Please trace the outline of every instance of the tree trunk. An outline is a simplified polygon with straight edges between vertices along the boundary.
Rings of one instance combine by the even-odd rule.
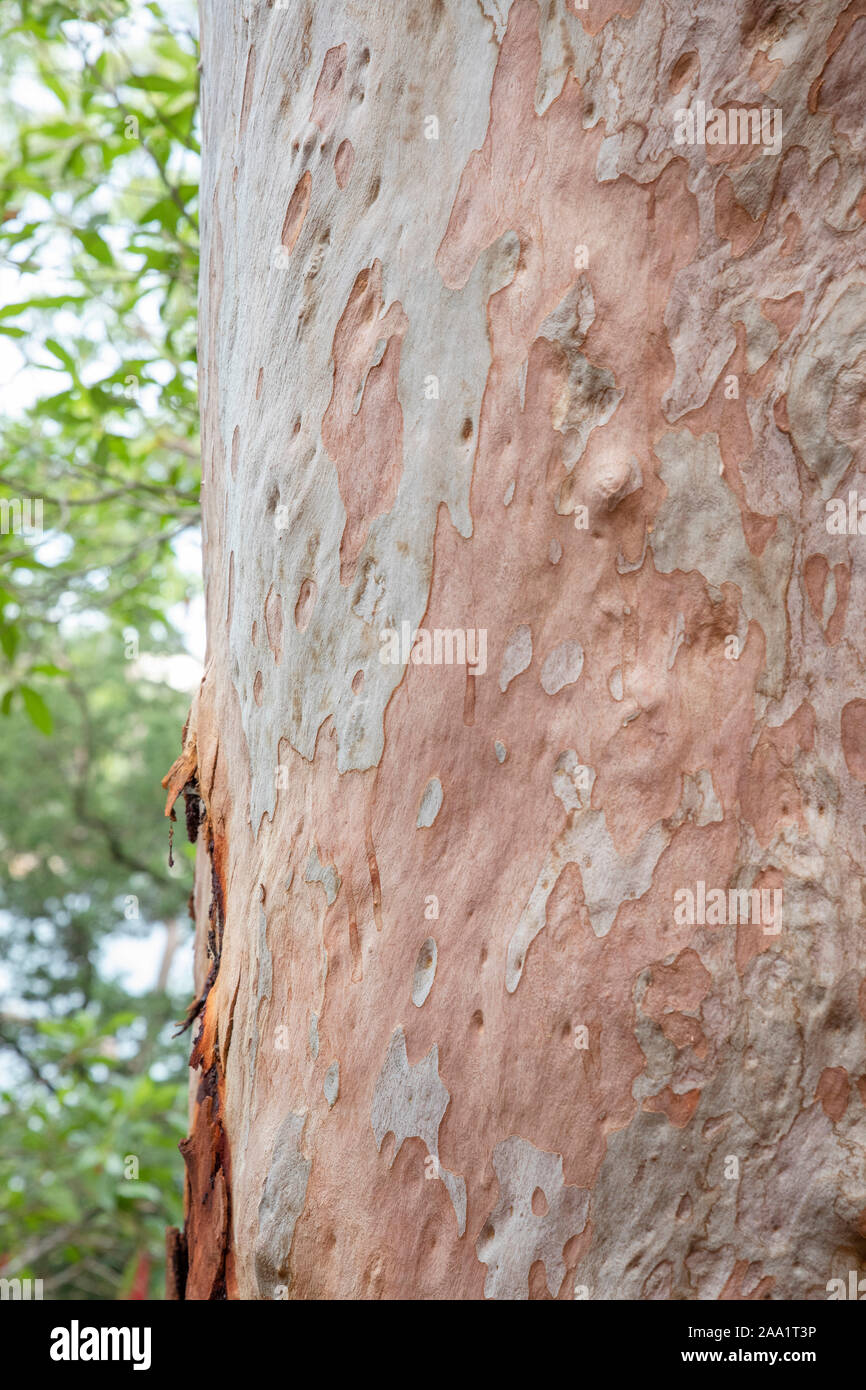
[[[171,1276],[186,1298],[825,1298],[829,1280],[858,1267],[866,1239],[863,895],[866,701],[862,692],[864,577],[857,494],[864,457],[866,301],[862,103],[863,4],[657,0],[295,0],[203,5],[203,256],[200,327],[208,661],[168,793],[185,792],[197,848],[197,1009],[186,1226]]]

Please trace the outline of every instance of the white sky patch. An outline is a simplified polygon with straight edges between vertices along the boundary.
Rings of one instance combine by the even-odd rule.
[[[147,936],[133,936],[117,932],[106,938],[99,954],[99,970],[101,975],[120,984],[132,995],[141,996],[153,990],[157,981],[166,941],[166,927],[158,923]],[[174,954],[169,974],[168,988],[181,993],[193,991],[192,968],[192,953],[187,942],[181,942]]]

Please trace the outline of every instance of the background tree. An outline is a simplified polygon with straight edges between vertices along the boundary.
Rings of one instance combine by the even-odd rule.
[[[111,1298],[162,1294],[164,1226],[177,1219],[183,1183],[176,1143],[183,1133],[188,1043],[171,1037],[187,1001],[179,947],[188,947],[189,845],[170,870],[158,789],[189,699],[166,681],[184,650],[195,587],[188,554],[198,529],[198,434],[195,351],[198,147],[196,126],[198,63],[194,7],[113,0],[84,5],[22,0],[6,5],[0,25],[0,276],[4,385],[0,479],[4,524],[0,540],[0,702],[4,750],[0,808],[0,1127],[0,1260],[4,1274],[43,1278],[46,1298]],[[42,502],[42,530],[14,526],[15,508],[29,498]],[[152,965],[130,972],[131,941],[150,953],[162,941]]]

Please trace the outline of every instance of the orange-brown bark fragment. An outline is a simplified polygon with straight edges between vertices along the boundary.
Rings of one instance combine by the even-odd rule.
[[[834,1122],[841,1120],[847,1109],[849,1098],[849,1084],[848,1073],[844,1067],[828,1067],[823,1070],[814,1097],[820,1101],[826,1115]]]
[[[310,171],[306,170],[299,180],[290,198],[285,215],[281,236],[282,245],[288,253],[292,252],[299,236],[309,207],[312,187],[312,177]],[[261,379],[263,374],[260,370],[256,393],[257,399],[260,394]]]

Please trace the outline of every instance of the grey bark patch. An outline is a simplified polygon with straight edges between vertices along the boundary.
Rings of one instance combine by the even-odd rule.
[[[552,696],[567,685],[575,683],[579,678],[583,669],[584,655],[581,644],[574,640],[567,640],[556,647],[549,653],[543,664],[541,675],[541,684],[546,693]]]
[[[255,1249],[255,1268],[259,1293],[262,1298],[280,1297],[280,1290],[291,1287],[290,1255],[295,1226],[304,1206],[312,1161],[301,1152],[301,1140],[305,1119],[304,1115],[289,1113],[283,1121],[276,1135],[271,1162],[258,1209],[258,1232]]]
[[[434,938],[428,937],[421,946],[414,969],[411,995],[413,1004],[420,1008],[424,1003],[433,985],[437,966],[437,946]]]
[[[843,368],[857,360],[866,349],[866,287],[856,284],[847,287],[800,349],[793,363],[788,400],[788,409],[791,431],[810,473],[819,480],[823,499],[832,496],[850,465],[853,455],[848,444],[834,435],[830,425],[832,404],[839,387],[838,379]]]
[[[330,1065],[326,1074],[323,1086],[323,1091],[330,1110],[338,1099],[339,1093],[339,1064],[338,1060],[334,1060]]]
[[[341,878],[334,864],[323,866],[320,862],[316,846],[310,854],[305,873],[305,881],[309,883],[321,883],[326,895],[328,906],[332,905],[338,895],[341,884]]]
[[[428,782],[421,797],[416,824],[417,828],[428,828],[433,825],[441,807],[443,799],[443,792],[441,784],[438,778],[431,778]]]
[[[595,772],[580,765],[574,750],[567,750],[557,761],[553,783],[555,793],[570,812],[566,826],[550,847],[529,898],[508,944],[506,960],[506,990],[512,994],[519,984],[529,948],[546,924],[547,901],[565,865],[573,862],[579,866],[590,924],[597,937],[603,937],[610,931],[622,903],[640,898],[649,889],[657,862],[671,835],[660,821],[648,829],[631,852],[620,855],[607,828],[604,812],[590,809]]]
[[[466,1187],[464,1178],[441,1168],[438,1155],[438,1131],[451,1097],[438,1074],[438,1046],[434,1044],[425,1058],[413,1066],[409,1066],[404,1031],[398,1027],[391,1038],[385,1060],[376,1084],[371,1112],[371,1123],[378,1151],[387,1133],[394,1133],[394,1147],[391,1159],[392,1166],[405,1139],[411,1137],[420,1138],[436,1162],[437,1175],[446,1186],[457,1216],[459,1237],[464,1234],[466,1221]]]
[[[513,679],[527,669],[532,659],[532,643],[531,628],[525,624],[521,624],[510,633],[503,658],[499,683],[500,689],[504,694]]]
[[[296,5],[278,16],[264,5],[214,25],[223,40],[210,45],[208,78],[217,89],[233,90],[234,37],[266,22],[261,41],[275,63],[288,72],[301,52],[288,125],[285,105],[256,97],[249,109],[245,148],[235,181],[219,179],[217,158],[205,162],[202,197],[210,210],[203,255],[212,254],[223,272],[219,289],[208,286],[202,336],[203,361],[231,340],[232,352],[220,374],[220,416],[213,425],[227,451],[235,424],[242,440],[233,487],[247,503],[226,508],[225,557],[235,552],[235,601],[229,633],[230,665],[250,754],[250,816],[254,835],[277,802],[271,763],[280,737],[310,760],[323,722],[333,719],[340,773],[376,766],[384,749],[384,714],[403,669],[376,661],[379,629],[405,618],[416,626],[428,605],[435,526],[441,504],[463,538],[472,534],[470,504],[474,451],[461,436],[458,422],[471,419],[475,436],[492,357],[486,304],[516,273],[521,244],[514,230],[506,230],[446,283],[436,261],[467,159],[484,144],[498,50],[475,5],[448,9],[448,24],[429,25],[424,59],[437,74],[436,109],[458,115],[437,147],[437,176],[423,177],[424,215],[401,215],[408,168],[400,141],[357,138],[350,182],[342,193],[335,179],[333,140],[349,133],[388,131],[404,101],[405,36],[387,15],[345,11],[339,21],[346,49],[344,126],[326,134],[308,119],[316,76],[334,39],[333,16]],[[346,517],[337,471],[320,438],[332,388],[331,344],[359,269],[376,259],[385,267],[385,302],[403,304],[408,322],[425,328],[406,336],[400,353],[398,394],[404,422],[403,481],[393,507],[373,518],[357,564],[360,587],[340,583],[340,545]],[[274,233],[258,258],[238,254],[226,243],[212,249],[214,228],[231,225],[236,209],[256,203],[260,160],[267,164],[270,201],[261,214]],[[287,602],[281,664],[269,662],[256,700],[250,627],[273,583]],[[292,330],[265,334],[267,382],[305,382],[303,423],[284,448],[285,400],[278,386],[254,400],[250,363],[263,344],[262,323],[292,324]],[[317,583],[318,597],[303,633],[289,619],[294,598],[305,578]],[[287,230],[294,270],[286,274],[285,257],[272,258],[285,210],[282,192],[300,188]],[[368,569],[377,575],[377,615],[359,602]],[[260,501],[279,483],[280,517],[265,517]],[[358,668],[367,670],[366,699],[358,703],[348,683]],[[442,406],[425,394],[425,377],[439,377]],[[373,51],[376,81],[365,80],[363,53]],[[359,200],[374,186],[379,195],[364,211]],[[508,0],[496,0],[495,14],[503,13]]]
[[[567,386],[554,411],[553,426],[565,436],[563,459],[566,470],[571,471],[582,456],[592,430],[607,423],[617,408],[624,392],[618,389],[612,372],[591,362],[579,350],[595,318],[594,298],[588,277],[584,274],[540,326],[539,336],[559,345],[565,356],[568,372]]]
[[[758,689],[779,696],[783,690],[787,627],[785,606],[778,597],[785,592],[791,570],[793,553],[792,527],[789,518],[780,515],[775,533],[768,540],[760,555],[754,555],[746,543],[738,501],[720,474],[721,460],[718,436],[712,432],[695,441],[669,431],[654,447],[661,464],[659,475],[668,491],[655,522],[651,544],[656,570],[666,574],[677,570],[701,573],[708,586],[720,587],[730,581],[741,589],[744,614],[759,623],[766,639],[766,670]]]
[[[248,1083],[251,1096],[254,1091],[260,1039],[260,1016],[264,1002],[270,1003],[273,985],[273,966],[271,953],[267,941],[267,920],[264,906],[259,904],[258,952],[258,973],[256,997],[252,1034],[249,1040],[248,1075]],[[245,1144],[248,1137],[251,1113],[248,1111],[245,1129]]]
[[[499,1198],[476,1243],[476,1252],[480,1262],[489,1266],[485,1281],[485,1298],[513,1300],[529,1299],[529,1271],[536,1261],[543,1260],[548,1289],[553,1297],[558,1295],[566,1270],[563,1252],[565,1244],[585,1228],[589,1204],[589,1192],[564,1184],[562,1156],[538,1149],[527,1140],[513,1136],[496,1145],[493,1154],[493,1165],[499,1181]],[[548,1208],[542,1216],[532,1209],[532,1196],[537,1188],[542,1189]]]
[[[478,0],[483,13],[493,24],[497,44],[501,44],[507,27],[508,17],[513,0]]]

